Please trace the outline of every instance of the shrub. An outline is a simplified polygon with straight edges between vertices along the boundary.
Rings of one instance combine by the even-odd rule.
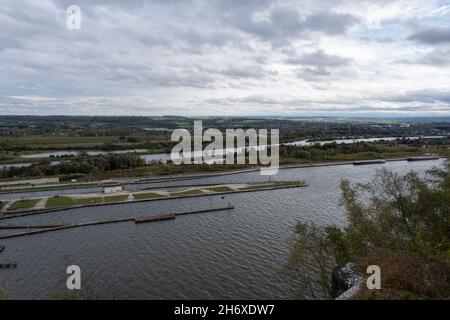
[[[403,176],[384,170],[380,171],[371,183],[352,185],[347,181],[341,181],[342,204],[345,208],[348,224],[343,228],[333,226],[323,227],[299,223],[295,229],[296,237],[288,264],[291,268],[304,266],[306,258],[315,264],[316,276],[302,279],[319,279],[323,282],[329,282],[329,275],[334,267],[351,261],[359,263],[361,270],[365,270],[364,266],[379,264],[385,277],[386,289],[377,295],[360,294],[360,298],[405,298],[432,299],[450,296],[450,263],[450,161],[441,168],[429,171],[427,176],[422,178],[413,172]],[[323,296],[330,296],[329,285],[322,285]]]

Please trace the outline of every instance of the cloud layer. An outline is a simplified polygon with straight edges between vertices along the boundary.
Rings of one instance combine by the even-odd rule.
[[[2,0],[0,12],[0,114],[183,115],[450,115],[450,2],[437,0],[355,0],[351,1],[337,0],[194,0],[190,1],[48,0]],[[66,26],[66,7],[77,4],[81,9],[81,30],[69,30]]]

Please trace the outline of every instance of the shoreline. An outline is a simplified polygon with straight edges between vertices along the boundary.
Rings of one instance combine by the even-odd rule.
[[[222,196],[232,194],[253,192],[277,190],[297,188],[303,188],[309,185],[305,183],[299,183],[299,185],[287,186],[269,186],[261,188],[256,189],[238,190],[234,190],[222,192],[215,192],[200,194],[191,195],[171,196],[163,196],[155,198],[143,199],[138,199],[105,203],[101,203],[77,205],[56,208],[24,210],[20,211],[6,213],[6,212],[2,215],[0,215],[0,220],[7,220],[22,217],[62,211],[68,211],[66,210],[85,208],[103,206],[125,204],[129,204],[143,202],[166,200],[175,200],[179,199],[203,197],[214,196]],[[214,185],[221,186],[219,183]],[[192,188],[196,186],[188,186]]]
[[[183,173],[175,175],[161,175],[150,178],[144,178],[136,177],[126,178],[121,181],[120,179],[114,180],[120,185],[135,185],[151,183],[161,183],[177,181],[192,180],[205,178],[218,177],[260,171],[262,167],[252,167],[254,168],[225,171],[210,172],[206,171],[202,173]],[[63,185],[37,186],[21,188],[7,189],[0,190],[0,194],[11,194],[30,193],[37,192],[79,189],[102,188],[102,180],[80,183],[72,185],[68,184]],[[279,170],[309,168],[335,166],[352,165],[358,162],[383,160],[385,163],[407,161],[412,157],[402,157],[400,158],[374,159],[321,162],[317,162],[298,164],[280,165]],[[446,159],[446,157],[437,155],[430,159],[422,159],[416,161],[424,161]],[[378,165],[378,163],[367,163],[367,165]],[[415,157],[420,159],[420,156]]]

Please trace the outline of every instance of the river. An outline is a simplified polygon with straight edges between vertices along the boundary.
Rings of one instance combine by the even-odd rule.
[[[283,273],[282,269],[287,259],[296,221],[306,222],[311,221],[321,225],[336,224],[340,226],[345,224],[344,210],[338,206],[340,197],[339,182],[344,178],[357,182],[369,182],[379,168],[387,168],[402,174],[414,170],[422,174],[434,166],[441,165],[441,160],[420,162],[391,162],[380,165],[355,166],[348,165],[280,170],[273,180],[304,180],[310,185],[305,188],[266,191],[218,196],[157,201],[76,209],[37,216],[6,220],[6,223],[72,223],[210,208],[233,204],[235,210],[195,215],[181,216],[172,221],[136,225],[132,222],[72,229],[0,241],[7,248],[0,255],[0,262],[18,262],[18,269],[0,269],[0,275],[7,293],[14,298],[33,299],[48,298],[57,293],[66,292],[66,267],[73,264],[80,266],[82,274],[82,286],[90,297],[134,299],[286,299],[299,298],[300,282]],[[130,189],[181,184],[264,181],[269,178],[260,176],[258,171],[239,174],[182,181],[144,184],[125,186]]]
[[[308,146],[312,146],[317,144],[322,145],[333,143],[342,144],[350,144],[360,142],[365,142],[392,141],[402,138],[400,137],[378,137],[376,138],[365,138],[343,139],[317,141],[301,140],[288,143],[284,143],[281,145]],[[25,159],[50,158],[67,157],[69,161],[71,156],[77,156],[81,153],[77,151],[55,151],[53,152],[32,154],[20,156]],[[151,163],[153,161],[165,163],[171,158],[171,155],[166,153],[158,153],[154,154],[142,154],[141,156],[147,164]],[[134,149],[130,150],[122,150],[109,152],[96,150],[90,150],[84,151],[89,155],[93,156],[102,154],[113,153],[117,154],[130,153],[144,153],[146,149]],[[223,156],[229,153],[241,152],[246,148],[233,149],[235,148],[227,148],[229,149],[218,150],[214,151],[216,156]],[[413,136],[404,138],[406,139],[411,140],[416,140],[421,138],[428,139],[441,139],[449,137],[447,136]],[[19,167],[30,166],[32,163],[18,163],[14,164],[0,164],[0,169],[6,169],[10,167]],[[198,157],[206,154],[202,152],[185,153],[184,157]],[[260,150],[265,148],[265,146],[259,146],[255,149]],[[61,163],[58,161],[53,161],[52,164],[56,164]],[[212,156],[209,152],[208,156]]]

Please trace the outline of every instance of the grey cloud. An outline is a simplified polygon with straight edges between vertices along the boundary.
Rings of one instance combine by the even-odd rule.
[[[419,91],[410,91],[405,93],[401,95],[377,97],[376,99],[380,101],[392,102],[405,103],[434,103],[438,102],[450,104],[450,91],[430,90],[423,90]]]
[[[291,57],[285,60],[288,64],[299,65],[321,66],[332,67],[346,66],[350,64],[352,60],[348,58],[345,58],[333,55],[326,54],[323,50],[319,50],[314,52],[305,54],[301,56],[297,57]]]
[[[319,67],[317,68],[304,68],[303,71],[311,75],[316,76],[331,76],[331,72],[327,69],[323,67]]]
[[[65,108],[73,108],[72,113],[95,112],[82,104],[98,106],[102,112],[114,110],[144,113],[147,107],[150,112],[161,112],[161,107],[175,100],[177,107],[169,110],[174,114],[186,112],[188,107],[203,106],[199,114],[213,110],[207,98],[230,95],[230,113],[241,111],[239,104],[248,104],[259,110],[259,106],[276,107],[282,113],[286,110],[295,110],[300,105],[313,108],[326,108],[383,103],[389,106],[421,103],[435,106],[449,104],[446,93],[424,91],[389,97],[384,101],[377,97],[367,97],[367,83],[374,79],[374,91],[384,79],[388,85],[404,74],[380,74],[375,78],[368,79],[377,68],[389,67],[381,56],[377,58],[379,48],[386,48],[388,57],[408,57],[409,62],[443,67],[449,64],[449,47],[437,49],[421,57],[414,53],[417,43],[445,43],[447,39],[443,28],[432,37],[426,36],[424,29],[412,36],[404,56],[395,42],[385,46],[383,39],[376,43],[362,42],[363,47],[373,51],[374,68],[357,51],[354,60],[330,54],[329,45],[336,45],[335,36],[349,46],[348,51],[357,50],[362,38],[393,36],[390,26],[401,27],[404,22],[394,18],[387,27],[383,23],[379,31],[370,31],[362,24],[351,33],[353,27],[360,23],[358,18],[345,12],[348,3],[340,0],[302,2],[278,0],[128,0],[75,0],[82,10],[82,31],[68,31],[65,26],[65,8],[75,2],[70,0],[47,0],[43,1],[3,0],[0,11],[0,96],[38,96],[56,98],[58,100],[3,100],[0,104],[0,112],[8,113],[35,112],[57,113]],[[326,99],[319,101],[296,99],[286,101],[279,96],[289,91],[295,96],[318,96],[317,87],[327,97],[349,94],[367,99]],[[437,87],[447,75],[442,73],[436,83],[412,77],[410,83],[417,88]],[[268,97],[250,98],[246,101],[237,99],[244,92],[267,92]],[[131,98],[140,95],[146,97],[157,95],[161,101],[151,102]],[[350,87],[356,82],[350,71],[364,79],[360,86]],[[118,101],[118,97],[131,97],[126,99]],[[299,86],[303,86],[305,90],[296,90]],[[94,96],[105,98],[85,99]],[[310,81],[306,86],[301,80]],[[323,52],[315,48],[327,48]],[[337,86],[330,86],[329,81]]]
[[[445,66],[450,64],[450,50],[435,50],[430,53],[419,59],[417,62],[428,65],[437,66]]]
[[[320,12],[315,14],[314,14],[307,17],[304,23],[304,27],[314,31],[318,31],[326,33],[332,35],[343,34],[347,32],[350,28],[359,22],[358,18],[350,14],[344,14],[329,12]]]
[[[257,65],[252,65],[254,66],[238,67],[231,67],[227,69],[220,71],[221,74],[235,78],[264,78],[267,74],[263,68],[261,66]]]
[[[429,28],[417,31],[408,37],[409,40],[413,40],[421,43],[433,45],[437,44],[450,43],[450,28],[438,28]]]
[[[342,14],[328,11],[316,13],[306,16],[302,16],[296,8],[275,6],[277,7],[272,8],[269,15],[269,19],[256,21],[252,20],[250,16],[245,17],[240,21],[238,25],[241,30],[245,32],[256,36],[260,38],[271,42],[276,45],[286,45],[293,39],[300,37],[309,37],[308,32],[319,32],[330,35],[344,34],[353,26],[359,22],[359,19],[350,14]]]
[[[425,65],[435,67],[441,67],[445,66],[450,65],[450,49],[446,50],[434,50],[418,58],[412,59],[400,59],[394,62],[407,65]]]

